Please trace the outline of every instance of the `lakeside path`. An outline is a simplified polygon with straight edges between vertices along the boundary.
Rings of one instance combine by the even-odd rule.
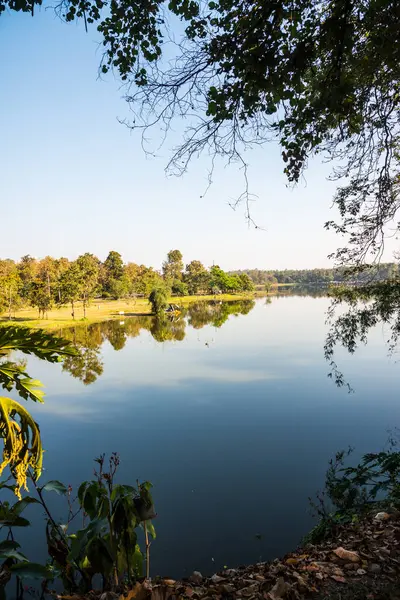
[[[106,300],[94,300],[86,310],[86,319],[83,318],[83,309],[81,303],[75,303],[75,321],[71,316],[71,306],[67,305],[50,310],[45,319],[38,319],[38,310],[30,308],[25,308],[15,312],[11,321],[4,313],[0,319],[0,325],[16,325],[29,327],[35,329],[56,330],[82,324],[88,324],[125,317],[151,315],[151,306],[146,298],[135,298],[137,299]],[[256,293],[221,294],[216,296],[210,295],[175,297],[170,298],[169,301],[180,306],[184,307],[194,302],[217,300],[218,301],[234,301],[249,300],[268,295],[264,292],[254,292]]]

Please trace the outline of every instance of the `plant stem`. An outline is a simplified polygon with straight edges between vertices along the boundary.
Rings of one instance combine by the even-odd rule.
[[[150,546],[147,528],[147,521],[144,521],[145,545],[146,543],[146,579],[149,579],[150,571]]]

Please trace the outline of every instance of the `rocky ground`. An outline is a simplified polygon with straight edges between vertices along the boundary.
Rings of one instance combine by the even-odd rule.
[[[219,599],[224,600],[251,600],[255,599],[272,600],[304,600],[308,599],[323,600],[400,600],[400,513],[375,512],[359,522],[341,527],[335,538],[316,545],[308,545],[272,562],[258,564],[226,570],[211,577],[204,577],[196,571],[188,580],[178,581],[163,579],[139,583],[125,595],[101,594],[100,600],[182,600],[186,599],[199,600]]]

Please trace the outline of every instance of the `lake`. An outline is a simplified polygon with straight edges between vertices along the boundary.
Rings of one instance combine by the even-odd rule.
[[[338,350],[336,360],[355,391],[350,395],[327,378],[328,366],[323,357],[327,298],[289,295],[232,304],[197,305],[185,317],[157,328],[152,318],[133,318],[75,329],[67,335],[88,348],[81,360],[52,365],[33,358],[28,360],[28,373],[46,383],[45,405],[28,405],[40,426],[45,450],[43,482],[55,478],[75,487],[92,476],[94,456],[115,451],[121,455],[119,482],[134,483],[137,478],[151,480],[158,516],[155,521],[158,537],[152,546],[151,573],[175,577],[188,576],[194,569],[210,575],[224,567],[270,559],[293,549],[314,523],[307,498],[321,488],[329,459],[340,449],[355,446],[354,461],[364,452],[382,449],[388,437],[387,431],[400,423],[400,404],[398,396],[398,365],[387,357],[384,332],[379,328],[373,331],[368,346],[359,348],[354,357]],[[36,530],[28,531],[29,556],[37,561],[45,558],[43,535]],[[54,497],[56,518],[62,516],[59,498]]]

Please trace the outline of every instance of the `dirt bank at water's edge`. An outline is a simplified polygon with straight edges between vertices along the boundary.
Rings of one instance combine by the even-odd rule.
[[[229,600],[304,600],[310,598],[320,600],[400,600],[400,514],[379,513],[374,512],[357,523],[341,527],[336,537],[317,545],[308,545],[270,563],[261,563],[235,569],[229,569],[205,579],[196,571],[188,580],[176,581],[169,579],[157,579],[150,582],[137,583],[134,589],[122,595],[107,593],[100,600],[168,600],[210,600],[214,599]],[[101,594],[93,592],[88,596],[98,600]]]

